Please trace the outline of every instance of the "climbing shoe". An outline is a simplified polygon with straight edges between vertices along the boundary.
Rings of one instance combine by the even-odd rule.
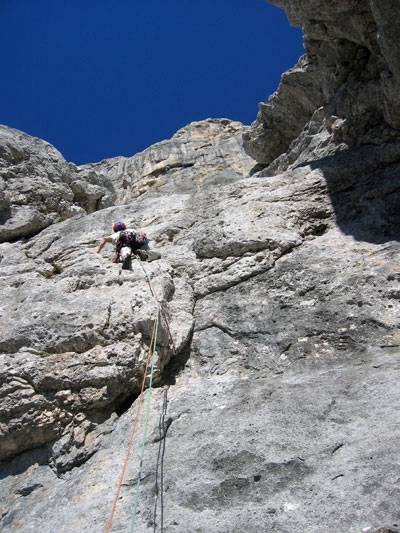
[[[122,264],[122,269],[125,270],[130,270],[131,268],[131,256],[127,256],[124,260]]]
[[[145,261],[148,259],[148,255],[145,250],[136,250],[135,253],[139,258],[140,260]]]

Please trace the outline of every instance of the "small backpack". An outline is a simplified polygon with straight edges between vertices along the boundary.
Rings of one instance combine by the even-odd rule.
[[[148,244],[149,240],[146,235],[145,233],[142,233],[138,236],[140,244],[143,246]]]
[[[128,230],[125,230],[120,232],[119,237],[117,248],[119,251],[122,247],[126,246],[130,247],[133,251],[141,247],[142,245],[136,233],[133,232]]]
[[[122,247],[127,246],[131,248],[133,252],[138,249],[147,244],[149,241],[146,234],[142,233],[140,236],[133,232],[128,230],[125,230],[120,232],[117,248],[118,252]]]

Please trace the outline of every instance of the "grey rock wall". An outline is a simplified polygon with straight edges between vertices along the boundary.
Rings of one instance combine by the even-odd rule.
[[[24,236],[32,236],[62,217],[66,218],[75,214],[79,213],[79,207],[73,205],[73,195],[68,185],[71,180],[72,171],[60,153],[48,143],[13,129],[0,125],[0,204],[1,208],[0,223],[0,241],[2,242],[20,238]]]
[[[68,164],[60,153],[47,142],[0,124],[0,242],[5,242],[35,235],[48,226],[59,221],[112,205],[115,199],[111,183],[96,176],[96,184],[87,179],[85,183],[76,178],[76,167],[73,163]]]
[[[104,160],[98,163],[84,165],[78,168],[78,175],[85,179],[89,176],[103,176],[110,180],[117,194],[117,203],[127,203],[148,190],[157,190],[164,193],[182,191],[191,192],[196,189],[200,191],[205,187],[215,186],[228,180],[233,181],[249,173],[256,163],[243,149],[242,133],[248,129],[240,123],[225,119],[208,119],[200,122],[194,122],[181,129],[170,139],[160,142],[129,158],[119,157]]]
[[[303,27],[305,54],[294,68],[283,74],[280,86],[266,103],[260,103],[258,116],[251,129],[244,133],[245,147],[248,153],[267,168],[269,173],[274,173],[300,163],[307,158],[318,159],[355,146],[381,144],[392,140],[399,128],[399,97],[398,46],[393,42],[398,32],[398,2],[370,2],[366,0],[337,2],[279,0],[272,3],[285,9],[292,25]]]
[[[400,355],[399,143],[396,112],[386,95],[397,86],[396,61],[399,46],[392,44],[400,8],[396,3],[280,1],[291,22],[304,27],[307,54],[284,76],[280,87],[250,128],[221,118],[194,123],[180,130],[175,136],[129,158],[117,158],[75,168],[43,142],[6,128],[8,146],[28,146],[33,167],[6,157],[2,173],[18,169],[33,191],[29,176],[40,176],[44,165],[68,201],[68,217],[55,213],[41,228],[4,237],[0,247],[1,332],[0,337],[0,529],[8,532],[105,531],[112,516],[111,531],[129,531],[134,515],[135,531],[320,533],[397,532],[400,524],[398,451]],[[95,255],[96,245],[117,218],[146,233],[161,258],[122,270],[112,262],[111,246]],[[138,399],[159,301],[163,312],[157,337],[153,391]],[[26,194],[22,205],[45,214],[47,207],[36,195]],[[17,182],[12,181],[14,189],[3,189],[0,205],[13,207]],[[129,448],[131,452],[118,494],[117,489]],[[129,445],[139,404],[141,409],[135,433]],[[389,67],[392,77],[377,77]],[[138,480],[141,490],[134,514]],[[145,429],[144,457],[140,459]]]

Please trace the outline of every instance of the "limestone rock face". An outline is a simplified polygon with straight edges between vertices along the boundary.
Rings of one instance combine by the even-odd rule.
[[[0,205],[1,209],[0,224],[0,242],[33,235],[63,217],[69,217],[80,211],[72,205],[73,195],[67,183],[71,180],[72,171],[60,153],[49,144],[41,140],[4,126],[0,126]]]
[[[7,129],[8,146],[18,146],[22,135],[31,155],[17,163],[7,155],[11,176],[16,164],[27,183],[45,167],[66,169],[56,183],[77,215],[55,219],[34,232],[5,235],[0,246],[0,529],[8,532],[97,531],[127,531],[134,523],[135,531],[321,533],[399,531],[398,454],[400,351],[399,139],[394,101],[399,47],[394,37],[400,9],[395,2],[280,0],[291,22],[304,27],[307,53],[283,78],[282,83],[251,128],[223,119],[196,122],[132,158],[116,158],[76,168],[47,146],[49,162],[43,155],[43,142]],[[150,236],[149,261],[133,260],[131,269],[121,270],[109,245],[96,255],[97,244],[118,219]],[[22,206],[46,213],[36,195],[25,195]],[[14,195],[5,187],[0,198],[1,213],[14,205]],[[146,361],[150,355],[154,367],[153,382]],[[390,68],[391,76],[377,75]]]
[[[159,207],[157,200],[147,198],[126,207],[102,208],[99,199],[107,204],[116,195],[107,171],[79,170],[65,162],[60,154],[46,143],[15,130],[5,129],[9,141],[3,145],[26,150],[26,158],[33,163],[26,169],[21,163],[21,176],[30,171],[37,186],[49,192],[38,176],[43,166],[52,175],[60,168],[64,170],[65,182],[63,192],[80,215],[48,227],[26,242],[3,243],[0,266],[3,285],[1,314],[4,320],[0,342],[0,349],[3,353],[3,434],[0,461],[26,450],[62,439],[63,446],[53,445],[52,460],[62,470],[72,466],[77,456],[84,457],[92,451],[77,453],[73,435],[75,428],[74,420],[79,419],[83,437],[139,392],[150,342],[157,298],[163,305],[163,320],[160,326],[155,369],[155,384],[171,356],[172,332],[174,351],[185,351],[193,328],[193,283],[186,274],[175,278],[172,265],[162,260],[150,264],[144,273],[136,261],[131,272],[121,271],[110,262],[113,252],[109,249],[107,269],[94,252],[101,237],[110,232],[113,220],[124,219],[129,226],[151,231],[153,240],[174,239],[173,213],[178,214],[182,224],[192,226],[196,214],[188,215],[182,206],[192,194],[170,195],[172,179],[168,170],[159,183],[167,189],[168,198]],[[170,163],[185,152],[187,160],[181,164],[198,168],[200,159],[209,170],[216,158],[213,176],[205,187],[205,170],[193,172],[176,192],[212,187],[212,183],[239,180],[255,163],[240,147],[241,124],[225,120],[210,120],[190,125],[177,133],[172,140],[150,148],[138,157],[145,168],[142,182],[148,179],[149,167],[161,164],[153,163],[171,150]],[[28,192],[24,200],[36,213],[47,207],[39,201],[31,179],[23,186]],[[159,195],[160,186],[154,186],[152,190]],[[14,169],[15,153],[10,168]],[[54,158],[46,157],[46,149]],[[10,183],[17,186],[17,178]],[[93,217],[83,215],[93,212]],[[9,225],[16,221],[11,217]]]
[[[155,303],[139,263],[135,264],[136,272],[119,271],[117,266],[108,261],[106,266],[94,251],[99,237],[100,219],[94,219],[92,229],[88,220],[75,218],[50,227],[24,245],[18,243],[2,245],[3,260],[0,265],[3,284],[3,302],[1,311],[4,322],[0,347],[2,353],[3,402],[1,460],[29,448],[47,443],[61,436],[74,418],[103,417],[139,391],[150,340],[155,309]],[[181,280],[173,281],[171,267],[161,262],[148,263],[147,274],[151,278],[156,277],[154,285],[159,301],[164,303],[164,312],[168,313],[168,307],[181,298],[180,311],[183,324],[175,330],[176,318],[171,319],[171,327],[174,331],[176,349],[180,351],[187,341],[192,327],[191,307],[192,289]],[[165,324],[160,329],[157,352],[156,370],[158,375],[170,358],[171,351],[167,349],[170,341]]]
[[[53,146],[42,140],[28,135],[20,131],[0,125],[0,242],[18,239],[35,235],[48,226],[60,220],[112,205],[115,199],[111,184],[97,175],[94,183],[87,179],[84,183],[76,178],[76,165],[67,163],[63,157]]]
[[[294,68],[283,75],[279,88],[269,99],[267,103],[260,103],[258,116],[251,128],[244,133],[245,148],[258,162],[267,166],[270,173],[285,170],[289,165],[298,164],[310,157],[315,158],[325,157],[354,146],[385,143],[392,140],[400,126],[399,101],[399,66],[398,47],[394,41],[399,29],[397,2],[388,1],[376,2],[366,0],[337,2],[282,0],[270,2],[285,9],[291,24],[303,27],[305,54]]]
[[[201,190],[205,187],[215,186],[228,180],[233,181],[249,173],[256,163],[243,149],[242,133],[247,129],[240,123],[225,119],[210,119],[199,122],[194,122],[178,131],[171,139],[160,142],[129,158],[118,157],[79,167],[79,176],[96,175],[104,176],[110,180],[117,193],[117,203],[126,203],[150,189],[165,192],[169,192]]]

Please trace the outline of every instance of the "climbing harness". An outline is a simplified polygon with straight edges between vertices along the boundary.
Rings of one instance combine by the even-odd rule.
[[[139,257],[135,255],[145,275],[152,294],[156,301],[156,314],[153,325],[150,344],[145,366],[137,408],[125,458],[110,516],[106,528],[106,533],[110,532],[116,508],[131,452],[132,447],[141,408],[144,391],[147,379],[149,379],[144,425],[137,480],[135,498],[131,520],[130,533],[133,533],[139,498],[140,486],[147,431],[148,422],[150,411],[150,400],[152,388],[157,344],[157,339],[162,316],[166,326],[174,355],[176,351],[166,315],[163,310],[149,276],[144,267]],[[156,484],[156,498],[154,510],[155,516],[157,511],[157,501],[160,493],[161,529],[163,526],[163,461],[165,446],[165,440],[159,450],[157,461]],[[160,417],[160,442],[164,440],[166,431],[165,422],[165,418],[167,403],[166,391],[164,397],[163,411]],[[157,483],[159,471],[161,476],[160,485]],[[163,427],[162,439],[161,437],[161,427]],[[148,376],[149,366],[150,371]]]

